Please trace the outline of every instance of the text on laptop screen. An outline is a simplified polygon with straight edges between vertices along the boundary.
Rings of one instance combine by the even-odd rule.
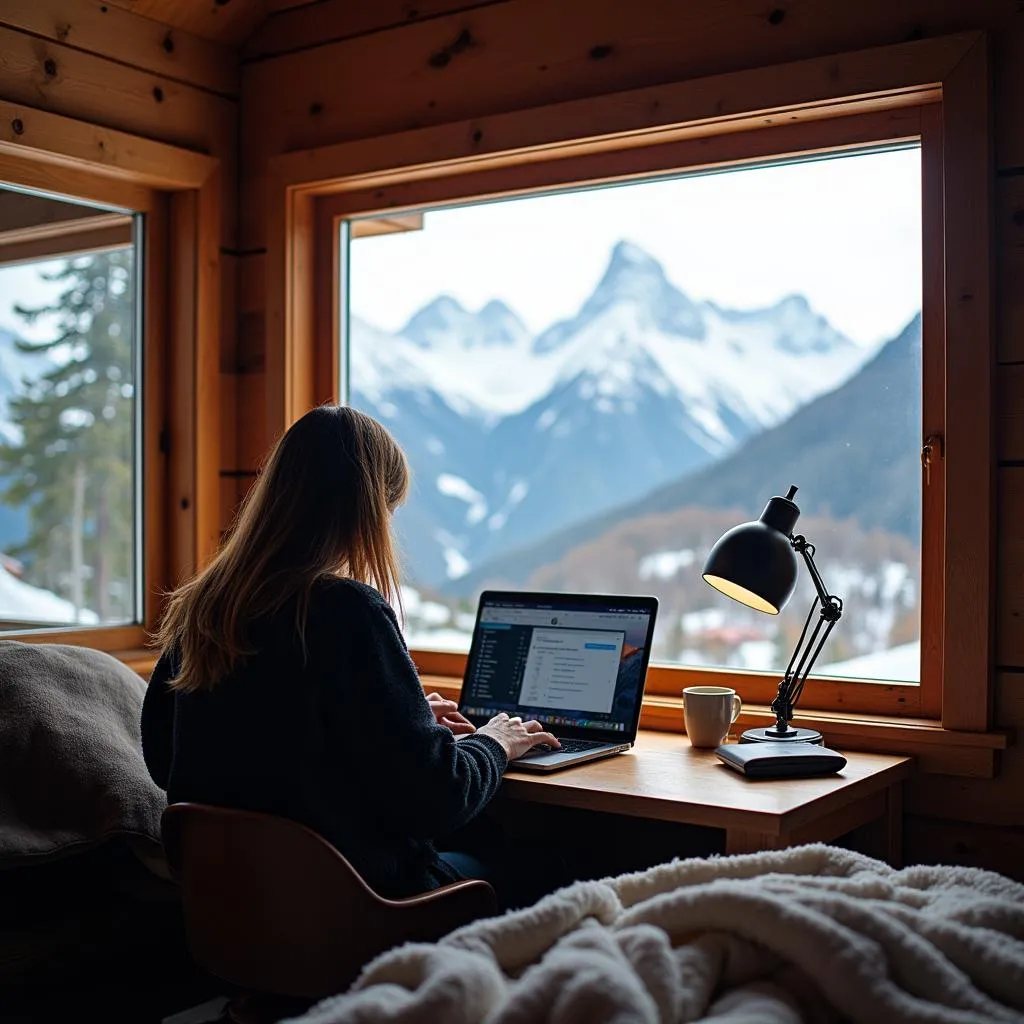
[[[650,613],[646,610],[601,606],[543,605],[500,601],[482,604],[462,694],[462,712],[472,719],[488,719],[501,711],[532,717],[551,727],[589,728],[625,732],[631,728],[644,673],[644,657],[650,631]]]

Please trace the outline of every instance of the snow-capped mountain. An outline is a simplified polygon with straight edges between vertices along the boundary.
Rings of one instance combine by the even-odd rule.
[[[415,314],[398,334],[388,335],[353,317],[350,327],[350,387],[352,403],[387,423],[407,450],[417,478],[408,507],[399,514],[411,575],[418,583],[437,584],[464,574],[471,566],[647,492],[726,455],[747,438],[782,421],[804,403],[844,382],[873,354],[840,334],[799,295],[765,309],[736,311],[691,299],[668,279],[661,264],[633,244],[619,242],[600,281],[575,316],[531,337],[521,319],[505,304],[494,300],[475,313],[443,295]]]

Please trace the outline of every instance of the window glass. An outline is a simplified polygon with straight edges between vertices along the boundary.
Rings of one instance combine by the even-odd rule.
[[[815,545],[818,569],[846,609],[816,667],[823,674],[917,681],[920,661],[921,200],[919,148],[905,148],[424,211],[406,217],[350,222],[345,267],[348,302],[342,338],[348,401],[386,423],[406,449],[415,477],[410,499],[396,517],[408,583],[404,593],[407,637],[414,648],[467,649],[478,595],[484,587],[656,595],[661,602],[654,658],[662,663],[784,670],[815,593],[802,566],[794,599],[778,617],[747,609],[711,589],[700,576],[705,555],[725,529],[759,515],[767,499],[797,484],[801,534]]]
[[[138,621],[137,504],[136,426],[138,417],[137,260],[132,240],[133,219],[0,189],[1,209],[20,209],[19,203],[46,204],[45,222],[76,221],[72,230],[46,239],[47,258],[27,259],[23,248],[0,233],[0,628],[134,623]],[[83,220],[93,213],[104,227],[93,234]],[[128,244],[110,245],[113,236],[123,236]]]

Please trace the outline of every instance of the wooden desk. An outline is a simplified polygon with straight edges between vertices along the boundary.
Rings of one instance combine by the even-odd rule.
[[[726,832],[726,852],[730,854],[778,848],[815,841],[829,842],[862,825],[877,821],[882,833],[878,855],[897,866],[901,860],[902,782],[912,773],[912,758],[900,755],[846,752],[848,764],[840,774],[819,778],[750,781],[721,763],[712,751],[693,749],[685,735],[641,730],[633,751],[548,775],[507,772],[502,790],[506,798],[721,829]]]

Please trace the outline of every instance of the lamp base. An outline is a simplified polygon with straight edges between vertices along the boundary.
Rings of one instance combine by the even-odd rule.
[[[789,726],[786,732],[780,733],[776,726],[770,727],[760,727],[746,730],[740,737],[740,743],[767,742],[802,742],[823,745],[824,741],[821,733],[811,729],[796,728]]]

